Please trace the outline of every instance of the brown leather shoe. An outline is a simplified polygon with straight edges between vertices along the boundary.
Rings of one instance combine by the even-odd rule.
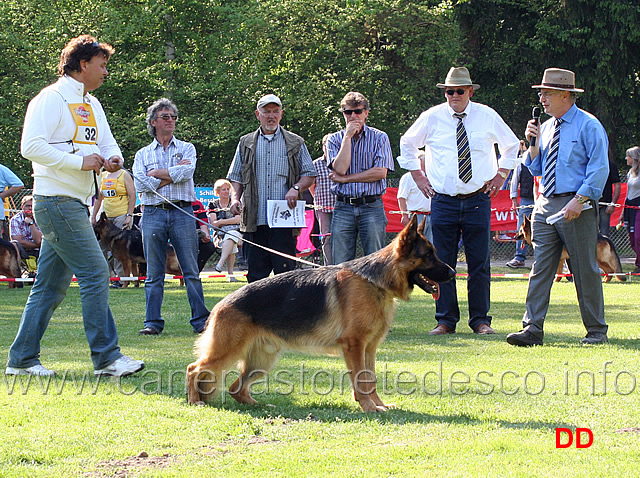
[[[159,332],[155,329],[151,327],[146,327],[139,331],[139,335],[159,335]]]
[[[439,323],[432,331],[430,331],[428,335],[439,335],[454,334],[455,330],[450,328],[444,324]]]
[[[496,331],[487,324],[485,323],[481,323],[474,331],[475,334],[485,335],[492,334],[496,334]]]

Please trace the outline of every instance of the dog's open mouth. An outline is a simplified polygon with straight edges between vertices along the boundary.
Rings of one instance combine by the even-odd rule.
[[[419,273],[415,273],[411,275],[411,282],[419,287],[427,293],[431,294],[434,300],[438,300],[440,296],[440,289],[438,283]]]

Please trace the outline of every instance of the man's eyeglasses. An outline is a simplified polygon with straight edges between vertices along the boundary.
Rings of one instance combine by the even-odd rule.
[[[174,121],[178,119],[178,115],[174,115],[164,114],[159,116],[162,120],[167,121],[170,119],[174,120]]]
[[[539,98],[542,98],[543,96],[547,98],[554,96],[557,93],[553,92],[538,92],[537,94]]]
[[[459,89],[453,90],[455,89],[450,89],[445,91],[447,95],[452,96],[456,93],[460,96],[464,95],[466,92],[466,90],[464,89]]]
[[[359,109],[346,110],[342,110],[343,114],[348,115],[346,116],[353,114],[359,115],[362,114],[365,109],[361,108],[357,108]]]

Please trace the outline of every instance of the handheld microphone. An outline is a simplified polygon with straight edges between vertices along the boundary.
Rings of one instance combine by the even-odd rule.
[[[540,114],[541,116],[541,111],[539,107],[534,107],[532,111],[532,117],[534,120],[534,124],[537,125],[539,124]],[[532,137],[530,144],[531,146],[535,146],[536,144],[536,137]]]

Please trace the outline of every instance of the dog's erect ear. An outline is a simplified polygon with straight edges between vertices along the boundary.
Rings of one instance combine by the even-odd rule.
[[[107,218],[106,213],[103,211],[102,211],[100,216],[100,220],[105,221]]]
[[[423,231],[425,230],[426,216],[427,215],[425,215],[419,225],[417,230],[419,231]]]
[[[411,219],[409,223],[405,227],[399,234],[397,238],[398,246],[403,253],[406,255],[415,242],[418,236],[417,223],[417,219],[415,215]]]

